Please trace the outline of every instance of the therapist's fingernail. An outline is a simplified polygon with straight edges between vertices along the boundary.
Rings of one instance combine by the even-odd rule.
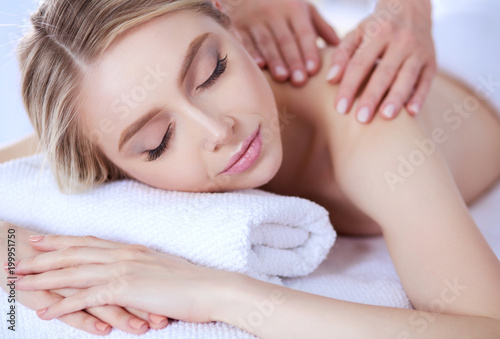
[[[338,65],[334,65],[329,71],[327,75],[326,80],[329,81],[335,78],[338,74],[340,70],[340,66]]]
[[[342,98],[338,103],[336,108],[339,114],[345,114],[347,110],[348,102],[346,98]]]
[[[308,60],[306,63],[306,68],[308,72],[313,72],[315,70],[316,64],[313,60]]]
[[[288,74],[287,70],[282,66],[280,65],[275,67],[275,72],[277,76],[284,77],[288,75]]]
[[[146,324],[146,322],[142,320],[140,320],[136,318],[132,318],[129,322],[130,326],[135,329],[139,329]]]
[[[300,70],[295,70],[293,74],[293,78],[295,82],[303,82],[305,80],[305,76],[303,72]]]
[[[258,65],[261,67],[264,66],[265,62],[264,61],[261,57],[256,57],[258,56],[254,57],[254,60],[257,64]]]
[[[418,114],[420,110],[420,106],[416,103],[415,103],[411,105],[410,106],[410,111],[414,113],[414,114]]]
[[[364,108],[360,109],[357,115],[358,120],[363,123],[366,123],[368,120],[370,116],[370,112],[368,107],[362,107]]]
[[[45,237],[42,235],[30,235],[29,238],[30,241],[33,242],[37,242],[43,239]]]
[[[393,104],[390,104],[386,106],[382,113],[385,117],[390,118],[392,118],[394,116],[395,112],[395,108]]]
[[[95,325],[95,326],[98,330],[103,332],[108,330],[107,329],[111,326],[103,322],[97,322]]]

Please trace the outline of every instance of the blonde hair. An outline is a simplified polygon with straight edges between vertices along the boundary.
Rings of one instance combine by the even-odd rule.
[[[23,102],[32,124],[40,140],[40,145],[54,172],[60,190],[65,193],[78,192],[108,181],[118,180],[128,176],[110,161],[78,123],[79,99],[79,83],[86,69],[103,54],[108,47],[120,36],[132,28],[163,15],[184,10],[194,11],[208,15],[227,28],[230,23],[230,19],[211,4],[209,0],[45,0],[31,16],[32,29],[21,39],[18,49],[18,58],[22,75],[21,83]]]

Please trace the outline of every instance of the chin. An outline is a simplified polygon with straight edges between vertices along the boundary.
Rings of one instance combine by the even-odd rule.
[[[282,162],[282,150],[280,146],[279,149],[274,150],[274,152],[270,152],[263,163],[255,169],[254,176],[252,176],[249,183],[248,188],[257,188],[264,185],[268,183],[275,177],[279,170],[281,166]]]

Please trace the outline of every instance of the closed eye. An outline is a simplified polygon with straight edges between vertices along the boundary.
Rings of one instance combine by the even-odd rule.
[[[218,61],[215,69],[211,76],[202,84],[197,87],[196,86],[196,90],[200,89],[206,89],[213,85],[218,78],[225,72],[227,65],[228,60],[226,55],[223,59],[219,59]]]
[[[169,146],[169,142],[172,136],[173,132],[172,124],[170,124],[160,144],[156,149],[148,151],[148,157],[146,161],[150,162],[155,160],[159,158]]]

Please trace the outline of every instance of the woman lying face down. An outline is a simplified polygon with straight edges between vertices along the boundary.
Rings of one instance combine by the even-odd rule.
[[[231,274],[222,276],[231,293],[220,293],[220,279],[210,278],[210,270],[184,269],[197,281],[220,298],[193,297],[189,291],[160,288],[136,304],[126,305],[177,319],[192,311],[187,304],[198,310],[196,321],[225,321],[264,338],[300,336],[395,337],[414,315],[435,319],[424,335],[438,338],[445,332],[449,337],[498,334],[500,318],[500,297],[497,292],[500,264],[476,226],[465,206],[498,180],[500,173],[500,123],[492,110],[469,90],[441,75],[435,82],[426,105],[416,119],[402,113],[390,124],[377,116],[369,126],[356,123],[352,114],[339,115],[330,104],[335,90],[325,83],[326,69],[301,89],[274,82],[256,67],[221,14],[205,1],[147,1],[148,7],[140,1],[128,11],[114,12],[118,1],[97,2],[95,13],[85,8],[86,17],[59,27],[35,22],[35,32],[21,47],[24,98],[31,119],[56,170],[63,188],[78,183],[85,187],[128,176],[162,189],[194,191],[224,191],[255,187],[309,198],[328,208],[337,231],[354,234],[383,233],[400,279],[413,305],[419,312],[343,302],[278,287],[289,302],[281,307],[259,328],[246,328],[236,320],[252,311],[252,300],[262,300],[275,286]],[[434,312],[427,306],[442,295],[444,281],[457,281],[468,288],[442,312]],[[90,306],[74,295],[40,312],[41,319],[49,319]],[[150,278],[161,287],[168,278],[184,287],[181,275],[164,276],[170,260],[155,258]],[[33,290],[44,278],[43,272],[23,277],[18,286]],[[93,271],[93,278],[85,282],[87,289],[108,279]],[[154,255],[145,250],[135,254],[139,260],[150,263]],[[175,295],[176,300],[190,301],[169,309],[164,305]],[[71,2],[75,13],[92,2]],[[88,269],[75,252],[74,262],[81,270]],[[78,244],[78,240],[62,239],[69,246]],[[131,280],[144,273],[130,270]],[[30,272],[29,263],[24,263],[25,274]],[[77,274],[61,270],[52,274]],[[105,263],[106,258],[99,257],[96,263]],[[458,103],[458,111],[448,109]],[[63,7],[67,2],[52,1]],[[126,301],[116,300],[119,307]],[[324,58],[332,49],[323,51]]]

